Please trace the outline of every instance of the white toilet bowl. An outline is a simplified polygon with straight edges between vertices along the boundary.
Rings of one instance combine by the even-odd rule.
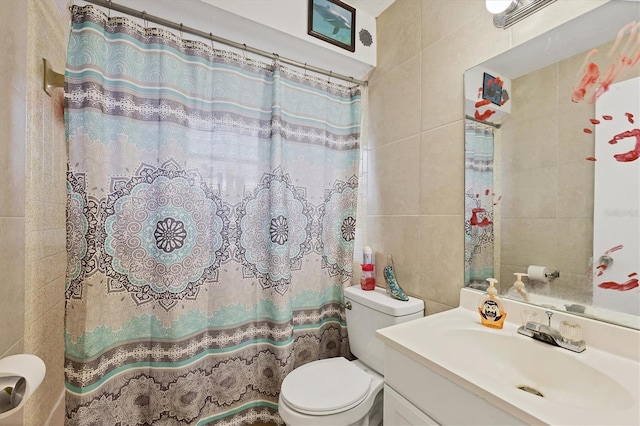
[[[291,372],[284,378],[281,389],[278,410],[285,423],[290,426],[378,426],[382,424],[383,399],[384,344],[374,335],[377,329],[423,317],[424,301],[410,297],[408,301],[400,301],[389,296],[383,288],[376,287],[373,291],[364,290],[358,285],[344,288],[345,311],[350,349],[352,353],[358,360],[349,362],[346,358],[333,358],[315,361],[301,366]]]
[[[286,376],[282,385],[279,401],[278,411],[286,424],[292,426],[304,425],[333,426],[376,426],[382,424],[383,388],[383,377],[359,361],[350,361],[341,357],[316,361],[299,367]]]

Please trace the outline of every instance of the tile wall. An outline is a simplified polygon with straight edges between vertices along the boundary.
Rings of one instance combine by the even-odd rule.
[[[20,353],[32,353],[43,359],[47,367],[47,373],[41,386],[27,403],[23,412],[2,420],[1,424],[20,425],[64,425],[63,411],[54,411],[64,389],[63,369],[64,365],[63,328],[66,251],[65,207],[66,203],[65,177],[66,161],[63,118],[60,107],[60,89],[54,98],[47,97],[42,88],[42,58],[47,58],[58,72],[64,72],[66,45],[66,18],[61,17],[52,0],[2,0],[0,11],[0,34],[4,44],[0,66],[0,97],[6,105],[0,109],[0,139],[0,231],[4,240],[0,250],[0,266],[2,273],[0,308],[3,318],[11,320],[0,322],[0,357]]]
[[[593,208],[593,197],[587,197],[582,194],[593,194],[593,180],[594,164],[584,159],[593,155],[593,135],[586,135],[582,131],[593,115],[593,106],[586,103],[567,105],[563,101],[570,103],[570,92],[557,90],[561,80],[565,80],[571,86],[585,56],[580,54],[579,62],[572,58],[544,68],[512,81],[512,113],[501,129],[501,166],[503,202],[501,206],[502,224],[500,281],[513,282],[513,272],[526,272],[528,264],[543,265],[562,274],[550,284],[528,284],[529,291],[559,297],[568,297],[578,302],[591,304],[592,287],[589,261],[592,246]],[[568,108],[574,112],[570,120],[567,114],[560,114]],[[527,143],[506,143],[506,141],[522,141]],[[575,115],[577,109],[585,113]]]
[[[27,150],[25,256],[25,295],[25,350],[42,358],[48,367],[47,374],[38,392],[31,399],[26,407],[25,420],[26,425],[41,425],[50,417],[50,426],[63,425],[63,411],[59,410],[52,413],[64,389],[64,298],[66,263],[66,165],[67,161],[62,103],[62,89],[56,89],[50,98],[42,89],[42,58],[47,58],[56,72],[64,73],[68,30],[68,17],[61,15],[52,0],[30,0],[28,12],[27,103]]]
[[[3,242],[0,246],[0,286],[1,290],[0,309],[3,319],[0,323],[0,358],[24,352],[25,309],[24,268],[25,251],[24,246],[25,218],[25,166],[26,104],[26,37],[27,3],[19,0],[11,0],[3,3],[0,9],[0,38],[4,44],[0,65],[0,98],[4,104],[0,111],[0,182],[0,232]]]

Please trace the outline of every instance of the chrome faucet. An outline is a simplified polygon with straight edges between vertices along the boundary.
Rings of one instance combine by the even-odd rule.
[[[571,333],[573,332],[562,333],[551,326],[551,318],[554,312],[546,311],[548,319],[548,325],[532,321],[528,321],[524,326],[520,326],[517,331],[518,333],[546,343],[576,352],[583,352],[586,348],[586,343],[582,339],[580,333]],[[567,323],[568,327],[572,329],[572,331],[579,330],[578,324]]]

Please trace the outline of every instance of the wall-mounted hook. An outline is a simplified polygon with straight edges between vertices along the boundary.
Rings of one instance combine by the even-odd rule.
[[[53,71],[53,70],[50,64],[47,60],[43,58],[43,70],[44,68],[43,77],[43,88],[49,97],[53,89],[60,87],[64,87],[64,75]]]

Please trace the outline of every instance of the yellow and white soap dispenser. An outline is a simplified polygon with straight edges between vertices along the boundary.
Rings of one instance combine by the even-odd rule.
[[[478,309],[481,319],[482,325],[492,328],[501,329],[503,328],[503,324],[507,315],[504,309],[504,305],[498,296],[498,292],[494,285],[494,284],[498,282],[495,278],[488,278],[486,279],[490,284],[485,294],[480,299]]]

